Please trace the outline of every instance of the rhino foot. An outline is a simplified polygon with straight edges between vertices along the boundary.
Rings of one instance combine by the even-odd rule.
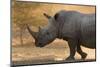
[[[70,61],[71,60],[75,60],[75,58],[73,57],[68,56],[70,57],[67,58],[65,59]]]
[[[82,55],[82,59],[85,59],[87,56],[87,54],[83,52]]]

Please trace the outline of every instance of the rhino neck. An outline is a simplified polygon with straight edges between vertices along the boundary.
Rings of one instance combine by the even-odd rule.
[[[64,22],[58,22],[58,24],[56,28],[58,28],[55,30],[57,30],[56,34],[57,32],[57,38],[62,39],[63,38],[62,31],[64,24]]]

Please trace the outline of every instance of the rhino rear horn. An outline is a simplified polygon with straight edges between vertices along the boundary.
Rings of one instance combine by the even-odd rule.
[[[44,16],[49,19],[52,17],[50,16],[45,13],[43,13]]]

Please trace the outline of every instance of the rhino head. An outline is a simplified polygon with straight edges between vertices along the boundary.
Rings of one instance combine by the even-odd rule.
[[[27,24],[27,28],[29,32],[35,40],[35,46],[38,47],[43,47],[48,44],[52,42],[55,38],[49,31],[50,30],[44,29],[43,29],[39,27],[39,31],[37,32],[32,31]],[[51,20],[52,17],[44,13],[44,16],[49,20]]]

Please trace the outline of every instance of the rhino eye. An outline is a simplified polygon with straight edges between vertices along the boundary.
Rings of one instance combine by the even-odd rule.
[[[47,32],[47,35],[49,35],[49,32]]]

